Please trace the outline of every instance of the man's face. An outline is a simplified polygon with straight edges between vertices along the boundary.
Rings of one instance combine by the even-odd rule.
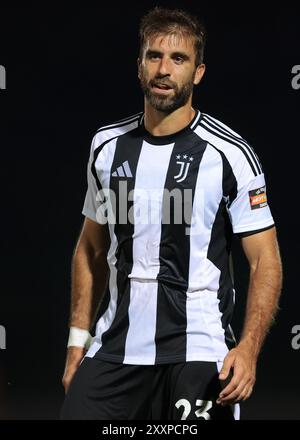
[[[143,54],[143,58],[138,60],[139,73],[139,77],[142,89],[148,101],[156,110],[167,113],[172,112],[178,108],[184,106],[188,101],[192,93],[194,84],[198,84],[204,72],[204,64],[195,68],[195,52],[193,40],[189,38],[185,38],[180,35],[159,35],[146,43]]]

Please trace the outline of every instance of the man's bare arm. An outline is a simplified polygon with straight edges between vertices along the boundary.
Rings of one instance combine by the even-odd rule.
[[[275,227],[260,234],[259,233],[242,239],[243,248],[250,265],[250,278],[245,321],[239,345],[253,350],[254,355],[258,356],[266,336],[275,319],[278,308],[278,304],[282,286],[282,265],[276,235]]]
[[[108,274],[107,255],[110,243],[107,225],[100,225],[86,217],[72,258],[72,269],[71,273],[72,277],[70,327],[76,327],[81,329],[90,330],[93,324],[105,287]],[[82,359],[86,352],[84,347],[69,346],[68,349],[64,374],[62,381],[66,391]]]
[[[242,245],[250,266],[250,277],[245,320],[242,333],[239,344],[232,350],[228,354],[225,358],[220,375],[221,380],[226,378],[231,368],[233,369],[233,376],[230,382],[219,395],[218,403],[225,404],[234,403],[242,400],[246,400],[251,394],[255,381],[257,359],[268,331],[273,322],[278,309],[278,305],[282,284],[282,267],[275,227],[268,230],[242,238]]]
[[[72,260],[72,294],[70,320],[70,326],[78,327],[84,329],[90,330],[94,321],[99,303],[103,294],[107,278],[108,270],[107,259],[106,259],[109,246],[109,237],[107,229],[107,225],[101,225],[85,217],[84,224],[75,249]]]

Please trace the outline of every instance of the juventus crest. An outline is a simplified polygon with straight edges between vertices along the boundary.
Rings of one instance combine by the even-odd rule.
[[[176,159],[178,159],[176,162],[180,167],[178,174],[174,176],[174,179],[179,183],[183,181],[184,181],[187,176],[191,162],[194,160],[192,156],[189,156],[185,154],[181,155],[176,155]]]

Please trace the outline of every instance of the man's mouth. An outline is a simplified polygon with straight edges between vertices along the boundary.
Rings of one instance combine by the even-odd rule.
[[[153,91],[158,92],[156,93],[161,93],[165,94],[170,92],[173,88],[170,86],[166,84],[162,83],[155,83],[151,85],[153,86],[152,87]]]

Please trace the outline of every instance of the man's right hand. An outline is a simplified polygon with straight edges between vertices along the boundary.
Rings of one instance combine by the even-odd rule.
[[[75,373],[79,366],[82,359],[87,351],[85,347],[81,347],[72,346],[68,347],[65,369],[64,374],[62,379],[62,383],[64,387],[65,391],[65,393],[67,392],[70,384]]]

